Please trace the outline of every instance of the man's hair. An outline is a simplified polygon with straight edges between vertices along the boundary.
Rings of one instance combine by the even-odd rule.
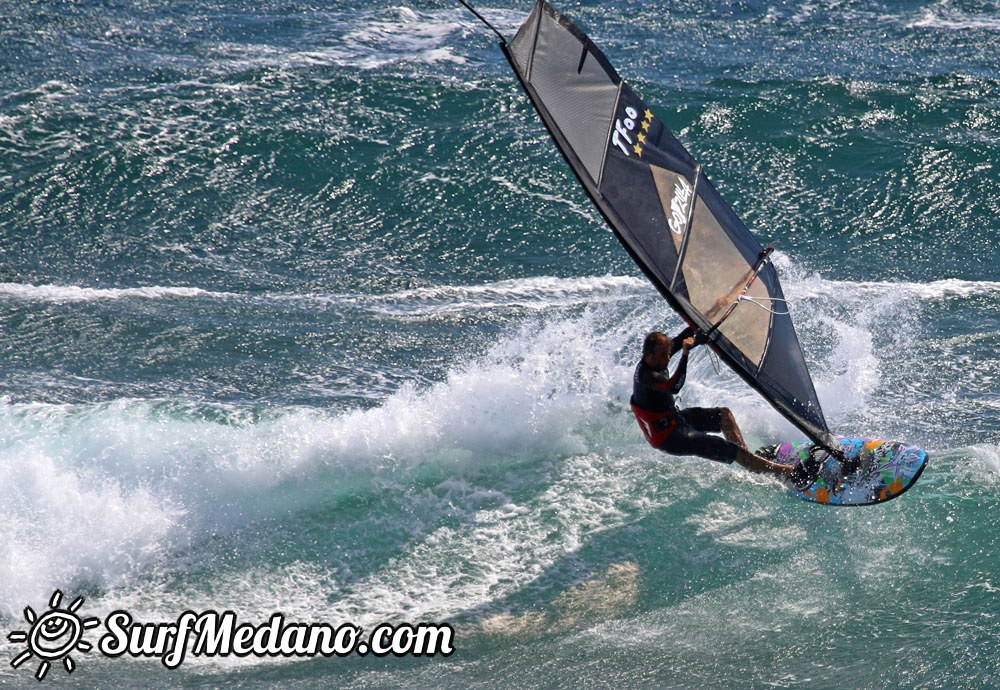
[[[671,348],[672,344],[672,340],[664,333],[657,331],[653,331],[648,334],[645,339],[643,345],[643,358],[653,354],[662,347]]]

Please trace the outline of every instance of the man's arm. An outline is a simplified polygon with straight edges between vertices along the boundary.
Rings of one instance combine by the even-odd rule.
[[[676,352],[682,348],[683,341],[695,335],[697,331],[694,326],[688,326],[676,336],[672,340],[672,352]]]
[[[694,341],[693,337],[688,337],[683,340],[680,345],[683,350],[681,359],[674,374],[668,379],[664,388],[668,389],[673,395],[678,394],[685,383],[687,366],[689,357],[689,351],[694,345]]]

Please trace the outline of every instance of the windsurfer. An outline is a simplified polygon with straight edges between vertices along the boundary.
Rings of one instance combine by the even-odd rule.
[[[651,445],[672,455],[694,455],[725,463],[736,462],[753,472],[773,474],[799,485],[810,480],[808,473],[802,466],[777,463],[755,455],[749,451],[730,408],[709,408],[693,407],[680,410],[673,397],[679,393],[685,382],[690,349],[707,341],[703,334],[689,327],[672,339],[656,330],[645,337],[642,356],[635,370],[631,407],[644,434]],[[678,350],[682,351],[681,359],[671,376],[668,366],[671,358]],[[723,439],[709,432],[722,433]]]

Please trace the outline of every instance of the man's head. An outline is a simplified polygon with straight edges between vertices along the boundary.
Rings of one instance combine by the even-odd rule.
[[[653,331],[646,336],[643,346],[643,358],[646,364],[655,369],[663,369],[668,365],[672,352],[672,341],[668,336],[661,332],[657,331]]]

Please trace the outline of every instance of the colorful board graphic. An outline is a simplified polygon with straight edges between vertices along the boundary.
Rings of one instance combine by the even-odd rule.
[[[818,456],[821,466],[816,480],[807,488],[797,489],[788,483],[790,493],[805,500],[832,505],[858,506],[882,503],[900,495],[914,484],[926,466],[929,457],[923,449],[893,441],[855,438],[838,438],[846,457],[844,461],[824,453]],[[815,445],[810,441],[798,441],[771,446],[758,450],[757,454],[781,463],[794,464],[808,461]]]

